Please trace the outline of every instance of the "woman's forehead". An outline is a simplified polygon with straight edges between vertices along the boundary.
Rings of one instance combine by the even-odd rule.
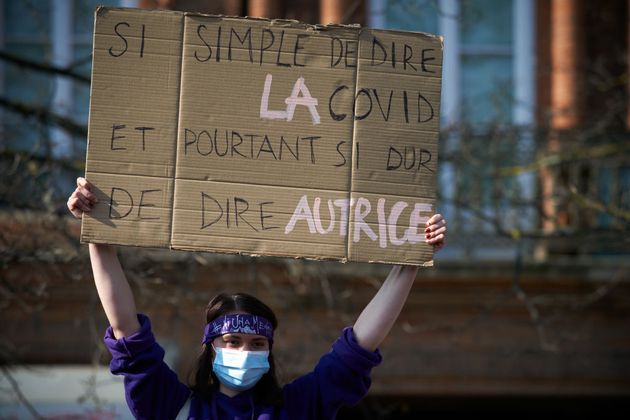
[[[227,333],[222,335],[221,337],[225,339],[229,339],[236,338],[240,339],[253,341],[256,340],[262,340],[267,341],[267,338],[265,336],[254,334],[248,334],[232,332],[231,333]]]

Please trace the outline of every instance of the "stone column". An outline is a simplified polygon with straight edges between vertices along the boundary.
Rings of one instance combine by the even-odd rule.
[[[274,19],[277,18],[284,18],[284,9],[282,0],[249,0],[248,5],[247,15],[251,17],[262,17]]]
[[[580,116],[580,88],[580,58],[582,54],[582,43],[579,36],[583,30],[580,26],[580,0],[553,0],[551,4],[551,105],[552,109],[551,124],[554,129],[559,130],[572,129],[578,125]]]
[[[320,23],[324,24],[333,23],[348,23],[350,22],[345,22],[354,11],[356,7],[353,0],[320,0]]]
[[[627,48],[626,52],[627,56],[627,74],[630,74],[630,0],[628,0],[628,11],[626,27],[627,27]],[[630,130],[630,82],[626,81],[626,85],[628,94],[627,111],[627,126]]]
[[[580,23],[582,16],[581,0],[551,0],[550,5],[550,88],[550,132],[546,153],[554,155],[562,152],[562,137],[570,131],[576,129],[580,123],[583,91],[582,86],[581,57],[583,53],[583,43],[580,38],[583,31]],[[561,180],[567,177],[569,173],[562,173],[562,167],[542,167],[541,176],[542,208],[544,217],[542,224],[543,231],[551,232],[560,226],[567,226],[570,222],[568,209],[563,207],[558,201],[561,192]]]

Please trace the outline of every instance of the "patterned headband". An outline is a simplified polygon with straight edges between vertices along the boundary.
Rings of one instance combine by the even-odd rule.
[[[229,333],[233,333],[252,334],[264,336],[271,342],[273,342],[273,327],[270,321],[263,317],[249,314],[231,314],[216,318],[205,326],[204,335],[202,345],[212,340],[216,337]]]

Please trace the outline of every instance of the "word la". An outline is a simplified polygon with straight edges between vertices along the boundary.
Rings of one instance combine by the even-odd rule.
[[[311,208],[306,194],[300,198],[291,218],[285,227],[285,234],[291,233],[299,221],[306,221],[310,234],[328,234],[334,232],[338,221],[338,231],[340,236],[350,235],[353,242],[359,242],[362,232],[372,241],[378,240],[380,248],[387,248],[388,242],[399,247],[406,242],[413,244],[424,242],[423,228],[418,229],[418,226],[423,226],[430,218],[421,214],[431,213],[432,205],[425,203],[415,203],[409,215],[408,227],[400,238],[397,231],[398,220],[403,212],[410,205],[404,201],[397,201],[391,208],[388,215],[385,209],[386,199],[378,198],[376,209],[378,224],[377,233],[365,220],[372,210],[372,205],[368,199],[361,197],[357,199],[345,199],[327,200],[329,220],[327,228],[323,226],[320,215],[320,206],[322,201],[321,197],[316,197]],[[353,222],[348,230],[348,215],[354,205],[354,217]]]
[[[320,124],[320,117],[317,110],[318,100],[312,97],[308,88],[304,82],[304,78],[300,77],[296,81],[290,96],[285,99],[286,107],[286,111],[270,111],[268,108],[269,95],[271,90],[272,78],[272,74],[267,74],[261,99],[260,110],[260,118],[265,119],[283,119],[287,121],[292,121],[296,106],[299,105],[306,106],[310,113],[313,124]]]

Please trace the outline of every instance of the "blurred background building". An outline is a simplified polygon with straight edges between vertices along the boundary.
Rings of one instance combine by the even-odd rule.
[[[97,4],[127,7],[162,8],[231,15],[295,19],[309,23],[358,23],[372,27],[437,33],[445,37],[438,209],[449,219],[449,245],[436,256],[437,268],[421,272],[397,325],[382,347],[384,365],[374,371],[370,396],[355,408],[344,411],[340,418],[414,418],[425,414],[478,413],[489,415],[559,413],[578,417],[620,408],[630,413],[630,187],[629,2],[625,0],[222,0],[21,0],[0,0],[0,368],[0,418],[74,414],[92,418],[124,418],[122,384],[107,373],[108,356],[100,341],[106,322],[93,288],[86,249],[77,243],[80,225],[67,214],[64,203],[83,167],[87,132],[93,14]],[[241,290],[258,295],[276,310],[281,322],[277,347],[282,379],[286,381],[311,369],[345,325],[350,325],[384,279],[388,267],[133,249],[120,249],[141,310],[151,316],[171,366],[185,379],[197,354],[205,304],[216,292]]]

